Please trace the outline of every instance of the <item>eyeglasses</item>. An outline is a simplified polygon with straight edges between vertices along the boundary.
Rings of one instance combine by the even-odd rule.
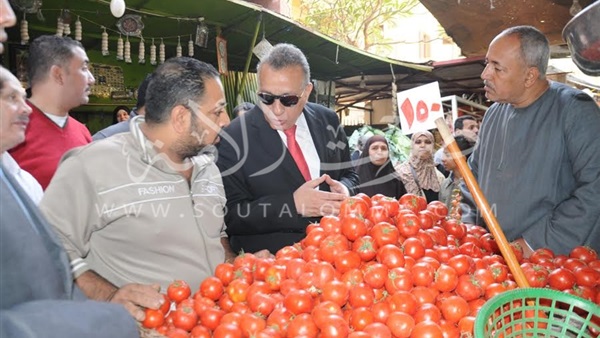
[[[259,93],[257,94],[262,103],[268,105],[272,105],[277,98],[280,101],[282,105],[286,107],[290,107],[296,105],[304,94],[305,90],[299,95],[275,95],[264,93]]]

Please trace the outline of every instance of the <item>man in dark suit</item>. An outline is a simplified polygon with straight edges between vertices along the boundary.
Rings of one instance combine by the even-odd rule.
[[[10,172],[0,163],[0,337],[16,337],[23,338],[44,337],[87,338],[114,337],[133,338],[140,337],[135,322],[122,305],[89,301],[74,284],[66,254],[58,239],[33,202]],[[0,155],[25,140],[25,130],[32,110],[25,102],[25,92],[16,77],[7,70],[0,66]],[[14,23],[14,15],[6,0],[0,0],[0,35],[2,35],[6,16],[12,14]]]
[[[274,253],[281,248],[299,241],[305,236],[306,226],[327,214],[337,214],[342,201],[347,197],[355,194],[359,179],[351,164],[347,138],[336,114],[323,106],[307,102],[312,87],[308,63],[303,53],[293,45],[278,43],[258,65],[259,105],[233,121],[222,133],[222,139],[218,146],[218,166],[221,171],[227,199],[226,223],[231,245],[234,251],[256,252],[265,248]]]

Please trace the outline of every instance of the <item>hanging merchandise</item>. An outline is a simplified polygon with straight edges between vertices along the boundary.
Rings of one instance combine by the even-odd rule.
[[[63,22],[63,35],[65,36],[69,36],[71,33],[70,25],[69,23]]]
[[[154,42],[154,38],[152,38],[152,43],[150,49],[150,63],[151,65],[155,65],[157,64],[156,59],[156,47]]]
[[[58,36],[62,36],[64,32],[64,27],[63,22],[61,17],[59,16],[57,19],[57,28],[56,35]]]
[[[103,31],[102,35],[101,50],[103,56],[107,56],[109,55],[108,42],[108,35],[104,26],[102,26]]]
[[[111,13],[114,17],[119,18],[124,14],[126,9],[126,5],[124,0],[111,0],[110,5],[110,9]]]
[[[74,36],[75,40],[80,41],[82,40],[82,26],[80,20],[78,16],[76,23],[75,21],[75,34]]]
[[[131,54],[131,47],[130,42],[128,36],[126,38],[124,49],[124,57],[125,63],[132,63]]]
[[[28,44],[30,37],[29,38],[28,27],[28,23],[24,13],[20,28],[21,40],[21,44],[24,45]]]
[[[204,18],[200,18],[198,19],[199,23],[196,29],[196,37],[195,44],[199,46],[199,47],[206,48],[208,44],[209,32],[208,28],[204,22]]]
[[[176,49],[176,57],[181,57],[182,55],[182,48],[180,40],[180,38],[178,35],[178,41]]]
[[[190,36],[190,39],[188,43],[188,53],[189,57],[193,57],[194,55],[194,45],[191,34]]]
[[[124,58],[123,53],[124,49],[124,45],[122,37],[121,38],[121,34],[118,39],[117,50],[117,54],[116,59],[119,60],[123,60]]]
[[[142,39],[141,37],[139,45],[138,58],[138,63],[141,64],[145,64],[145,45],[143,37]]]
[[[165,59],[165,46],[162,38],[161,37],[161,42],[159,46],[159,62],[160,64],[164,63]]]

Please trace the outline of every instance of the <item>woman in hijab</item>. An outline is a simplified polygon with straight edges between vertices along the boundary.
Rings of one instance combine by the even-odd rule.
[[[399,175],[408,193],[426,197],[427,202],[438,200],[441,183],[445,178],[443,174],[436,169],[433,159],[433,150],[434,138],[432,134],[427,131],[413,133],[411,140],[412,147],[409,160],[396,166],[396,171]]]
[[[399,179],[390,161],[388,144],[386,140],[383,136],[376,135],[369,138],[364,144],[362,153],[357,162],[357,171],[361,181],[360,191],[371,197],[377,194],[382,194],[389,197],[399,198],[406,193],[403,183]]]

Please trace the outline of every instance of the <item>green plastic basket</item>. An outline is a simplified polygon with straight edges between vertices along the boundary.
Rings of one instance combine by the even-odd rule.
[[[562,337],[597,338],[600,331],[600,306],[585,299],[552,289],[536,288],[524,288],[511,290],[500,294],[487,301],[477,314],[474,330],[475,338],[548,337],[564,338]]]

